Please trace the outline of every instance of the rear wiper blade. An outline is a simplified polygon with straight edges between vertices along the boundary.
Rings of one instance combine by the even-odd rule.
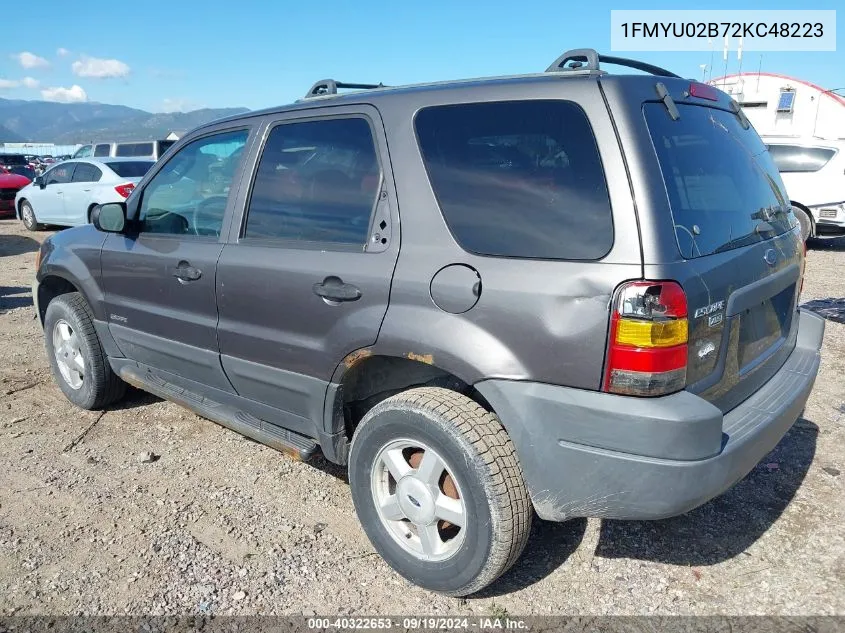
[[[656,82],[655,87],[658,96],[665,106],[672,120],[679,120],[680,116],[680,113],[674,101],[668,91],[665,85],[661,82]]]

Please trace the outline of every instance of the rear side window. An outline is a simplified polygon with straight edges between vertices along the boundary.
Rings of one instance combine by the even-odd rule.
[[[110,145],[106,144],[100,144],[95,147],[94,154],[95,157],[108,157],[110,153]]]
[[[794,220],[781,178],[769,153],[753,128],[744,129],[735,114],[713,108],[678,103],[680,118],[673,121],[662,103],[646,103],[643,109],[660,165],[672,212],[679,249],[684,258],[699,257],[740,247],[765,240],[788,231]]]
[[[613,243],[612,215],[606,182],[594,136],[584,111],[576,103],[560,100],[533,100],[436,106],[421,110],[416,116],[415,125],[421,151],[431,184],[445,219],[454,237],[464,249],[477,254],[506,257],[581,260],[599,259],[608,253]]]
[[[153,165],[153,161],[116,161],[104,163],[121,178],[142,178]]]
[[[354,117],[287,123],[276,126],[270,133],[260,159],[250,200],[244,236],[250,238],[305,242],[320,242],[364,247],[367,241],[371,214],[375,204],[381,179],[381,172],[369,123],[364,118]]]
[[[148,143],[132,143],[118,144],[115,153],[117,157],[129,157],[152,156],[154,148],[152,142]]]
[[[776,166],[781,173],[798,172],[816,172],[826,165],[835,154],[836,150],[830,148],[806,147],[792,145],[774,144],[768,146],[769,152]]]
[[[72,177],[72,182],[95,182],[99,181],[102,174],[101,170],[96,166],[86,163],[78,163]]]

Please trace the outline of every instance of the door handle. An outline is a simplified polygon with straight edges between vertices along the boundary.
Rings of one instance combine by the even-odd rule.
[[[361,298],[362,294],[359,288],[352,284],[344,283],[341,278],[334,276],[330,276],[325,278],[322,282],[314,284],[312,289],[315,294],[328,302],[340,302],[355,301]]]
[[[192,266],[186,261],[180,261],[174,271],[173,276],[183,283],[200,279],[202,275],[201,270]]]

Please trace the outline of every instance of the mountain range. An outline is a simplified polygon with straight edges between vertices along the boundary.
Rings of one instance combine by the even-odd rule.
[[[101,141],[151,140],[164,138],[171,131],[185,132],[215,119],[248,111],[248,108],[228,108],[202,109],[188,112],[152,113],[130,107],[89,102],[83,103],[61,103],[42,101],[13,100],[0,98],[0,142],[23,142],[71,144]]]

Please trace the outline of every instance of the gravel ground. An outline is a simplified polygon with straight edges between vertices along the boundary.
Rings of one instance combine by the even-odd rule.
[[[723,496],[682,517],[656,522],[574,520],[560,525],[537,521],[527,550],[514,569],[480,596],[460,601],[418,589],[400,578],[374,553],[357,522],[343,470],[318,458],[305,465],[154,397],[134,391],[120,407],[103,413],[79,411],[69,404],[51,379],[29,289],[37,244],[47,233],[28,234],[16,220],[0,222],[0,429],[0,614],[426,614],[442,615],[617,614],[845,614],[845,458],[845,324],[845,306],[828,303],[828,321],[821,372],[803,418],[747,478]],[[803,301],[845,298],[845,240],[814,244],[810,249]]]

